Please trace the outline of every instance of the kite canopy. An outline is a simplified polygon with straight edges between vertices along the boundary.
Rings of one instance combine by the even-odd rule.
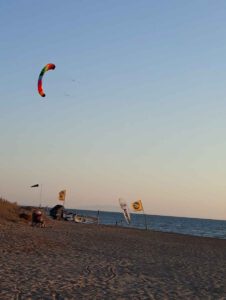
[[[45,97],[45,94],[43,90],[42,84],[42,80],[43,76],[45,73],[46,72],[50,70],[54,70],[55,69],[55,65],[51,63],[48,64],[42,69],[38,79],[38,90],[39,94],[43,97]]]

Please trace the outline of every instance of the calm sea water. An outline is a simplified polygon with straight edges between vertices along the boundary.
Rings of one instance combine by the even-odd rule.
[[[169,232],[185,234],[197,236],[212,237],[226,239],[226,221],[218,220],[200,219],[194,218],[172,217],[164,216],[146,215],[147,229],[165,232]],[[122,213],[114,212],[109,212],[99,211],[99,224],[123,226],[132,228],[136,228],[145,229],[145,220],[144,215],[140,214],[131,214],[131,224],[129,225],[125,222],[124,217]],[[80,214],[90,216],[97,216],[97,211],[79,210],[67,210]]]

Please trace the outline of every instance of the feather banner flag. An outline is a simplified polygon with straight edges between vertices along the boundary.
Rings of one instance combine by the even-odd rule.
[[[61,201],[65,201],[66,194],[66,190],[63,190],[59,192],[58,200],[59,199]]]
[[[123,211],[124,216],[127,223],[130,224],[131,220],[129,211],[127,205],[126,201],[124,199],[120,198],[119,197],[119,202],[120,206]]]
[[[32,185],[31,188],[35,187],[39,187],[39,184],[34,184],[36,185]]]
[[[134,211],[143,211],[143,207],[142,202],[143,201],[139,200],[137,201],[136,201],[132,203],[132,207]]]

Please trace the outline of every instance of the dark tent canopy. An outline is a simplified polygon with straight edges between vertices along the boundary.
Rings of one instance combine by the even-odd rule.
[[[50,216],[55,219],[59,220],[63,219],[64,206],[62,205],[57,205],[53,207],[50,211]]]

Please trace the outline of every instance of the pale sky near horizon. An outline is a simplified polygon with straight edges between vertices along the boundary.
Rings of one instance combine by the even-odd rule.
[[[1,136],[0,159],[0,196],[12,201],[29,205],[39,204],[39,188],[30,189],[30,185],[38,183],[43,185],[42,205],[56,205],[58,192],[63,189],[67,190],[66,207],[120,211],[117,198],[122,197],[129,203],[141,198],[146,212],[152,214],[222,219],[226,219],[226,20],[226,2],[222,0],[217,1],[199,0],[186,1],[116,0],[89,1],[83,0],[53,1],[17,1],[1,0],[0,5],[1,43],[0,128]],[[48,63],[55,63],[56,69],[45,74],[43,81],[46,98],[41,98],[37,92],[37,80],[42,67]]]

